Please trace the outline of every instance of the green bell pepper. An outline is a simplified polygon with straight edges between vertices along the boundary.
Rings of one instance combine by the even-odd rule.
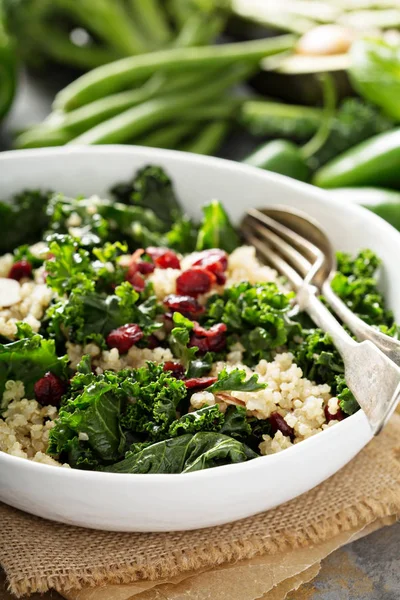
[[[17,81],[17,62],[13,44],[11,40],[7,34],[2,16],[1,0],[0,1],[0,119],[2,119],[8,111],[12,103],[15,94]]]
[[[267,170],[288,176],[301,181],[307,181],[310,175],[308,166],[300,148],[291,142],[283,140],[275,140],[266,143],[259,148],[244,160],[245,163],[262,169]]]
[[[325,188],[335,188],[359,186],[381,186],[400,189],[400,127],[388,132],[377,135],[347,151],[328,163],[316,172],[313,179],[315,185]]]

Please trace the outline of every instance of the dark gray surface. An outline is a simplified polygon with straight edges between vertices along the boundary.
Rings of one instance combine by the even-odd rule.
[[[291,600],[400,600],[400,524],[385,528],[334,553],[324,561],[319,575],[314,581],[288,597]],[[42,120],[50,112],[52,96],[60,86],[60,82],[65,82],[68,76],[62,72],[52,74],[44,79],[37,76],[27,75],[22,76],[18,95],[11,114],[4,124],[0,137],[0,149],[4,150],[11,146],[12,132]],[[237,158],[245,155],[252,147],[251,141],[240,138],[235,134],[222,150],[222,154],[228,158]],[[12,598],[6,593],[0,577],[0,600]],[[54,594],[40,597],[44,600],[52,598],[56,600],[59,596]]]

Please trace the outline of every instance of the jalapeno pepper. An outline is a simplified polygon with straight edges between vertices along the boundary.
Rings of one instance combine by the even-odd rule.
[[[359,186],[385,186],[393,188],[400,188],[400,127],[391,131],[377,135],[347,151],[328,163],[316,172],[313,179],[315,185],[325,188],[333,188]]]
[[[267,170],[285,175],[301,181],[307,181],[309,178],[309,169],[303,156],[301,148],[290,142],[283,140],[274,140],[263,145],[252,154],[246,158],[245,163]]]
[[[5,30],[2,19],[1,6],[0,7],[0,119],[6,114],[10,107],[15,94],[17,78],[17,65],[13,45]]]

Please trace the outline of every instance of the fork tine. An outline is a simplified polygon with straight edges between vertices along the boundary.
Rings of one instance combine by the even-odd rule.
[[[312,267],[311,263],[291,245],[273,231],[258,223],[251,220],[249,223],[249,227],[253,230],[258,237],[265,241],[292,264],[295,269],[301,274],[303,278],[307,275]]]
[[[271,217],[256,209],[249,209],[245,218],[249,225],[253,224],[258,234],[265,239],[265,238],[290,261],[302,275],[306,283],[311,283],[324,262],[324,255],[321,250],[295,231]],[[296,250],[294,246],[312,257],[312,263],[305,258],[301,253]]]
[[[242,231],[245,238],[248,243],[256,248],[257,251],[267,263],[271,264],[276,270],[287,278],[289,282],[296,290],[302,287],[304,281],[302,277],[298,274],[296,270],[292,267],[280,256],[274,250],[266,241],[262,241],[254,235],[251,229],[244,222]]]
[[[320,249],[311,242],[307,240],[296,231],[290,228],[275,218],[262,212],[263,211],[253,208],[252,208],[247,211],[247,215],[256,221],[269,229],[271,229],[276,233],[288,241],[292,246],[294,245],[307,254],[315,258],[317,258],[321,253]]]

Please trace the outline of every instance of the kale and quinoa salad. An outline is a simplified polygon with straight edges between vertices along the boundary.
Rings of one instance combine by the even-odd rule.
[[[185,473],[278,452],[340,422],[359,408],[345,381],[343,363],[328,334],[318,330],[305,314],[292,315],[294,294],[276,272],[258,261],[254,248],[242,245],[238,232],[231,225],[223,206],[215,200],[204,206],[202,223],[195,223],[183,213],[169,176],[158,166],[148,166],[137,172],[132,180],[115,186],[106,200],[97,196],[72,198],[45,190],[26,190],[0,206],[0,451],[50,465],[122,473]],[[399,333],[391,312],[387,310],[374,276],[380,261],[368,248],[355,257],[338,253],[338,272],[332,284],[337,294],[364,320],[391,335]]]

